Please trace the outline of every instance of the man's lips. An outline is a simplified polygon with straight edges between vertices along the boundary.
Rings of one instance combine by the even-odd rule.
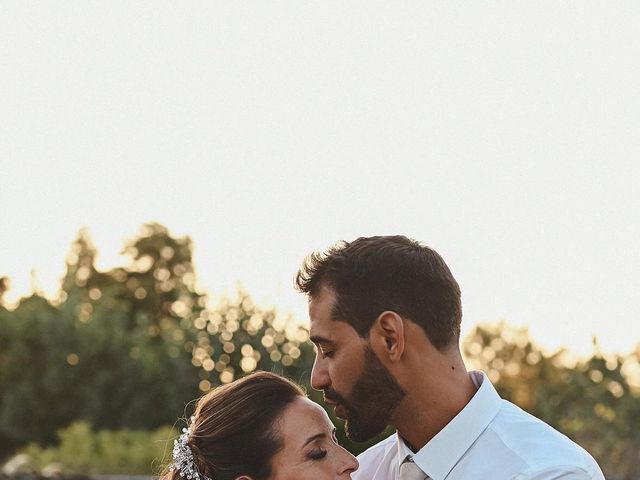
[[[329,399],[325,397],[324,401],[325,401],[326,404],[334,407],[334,412],[337,417],[342,419],[346,418],[344,407],[338,402],[334,400]]]
[[[335,404],[334,412],[337,418],[344,419],[346,419],[347,418],[346,413],[343,406],[340,404]]]

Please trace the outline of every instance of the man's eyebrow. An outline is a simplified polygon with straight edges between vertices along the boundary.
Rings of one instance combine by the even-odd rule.
[[[336,343],[332,340],[325,337],[314,335],[310,337],[310,341],[315,344],[328,344],[332,345]]]
[[[315,440],[322,438],[326,438],[327,437],[326,433],[319,433],[317,434],[312,436],[308,438],[305,442],[303,446],[304,447]]]

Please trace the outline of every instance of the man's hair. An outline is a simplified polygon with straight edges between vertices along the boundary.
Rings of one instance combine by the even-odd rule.
[[[374,322],[382,312],[389,310],[421,326],[434,346],[441,350],[458,341],[461,321],[461,295],[459,286],[445,262],[434,250],[412,239],[402,236],[376,236],[372,237],[361,237],[351,242],[339,242],[323,253],[316,251],[306,258],[295,279],[297,289],[313,298],[325,286],[332,289],[336,297],[332,313],[333,319],[348,322],[362,338],[366,338]]]

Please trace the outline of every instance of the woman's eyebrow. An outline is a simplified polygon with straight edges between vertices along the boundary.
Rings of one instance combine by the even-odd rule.
[[[304,447],[315,440],[322,438],[326,438],[327,437],[326,433],[318,433],[308,438],[305,442],[303,446]]]

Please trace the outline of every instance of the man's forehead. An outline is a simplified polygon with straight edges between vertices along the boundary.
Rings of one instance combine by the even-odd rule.
[[[330,287],[322,286],[319,291],[309,297],[309,313],[311,321],[324,320],[333,320],[333,313],[336,297],[334,292]]]
[[[338,324],[343,322],[336,322],[330,319],[315,319],[311,317],[309,330],[310,340],[314,343],[318,343],[322,342],[325,343],[334,341],[337,334]]]
[[[325,303],[331,305],[333,304],[336,296],[335,291],[330,287],[326,285],[322,285],[319,289],[309,296],[310,304],[323,304]]]
[[[344,321],[336,320],[332,318],[315,319],[311,318],[309,332],[309,337],[312,342],[316,344],[322,343],[325,344],[331,344],[342,343],[353,336],[358,336],[351,325]]]
[[[334,317],[334,308],[336,299],[336,295],[332,288],[328,286],[322,286],[318,292],[309,298],[310,338],[314,343],[336,343],[341,339],[355,332],[350,324]]]

